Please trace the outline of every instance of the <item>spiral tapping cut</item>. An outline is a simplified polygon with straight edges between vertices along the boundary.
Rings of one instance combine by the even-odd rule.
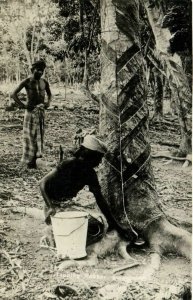
[[[101,83],[100,126],[100,136],[105,140],[108,145],[109,152],[103,165],[100,169],[101,186],[106,199],[117,222],[126,233],[129,239],[136,239],[138,235],[138,231],[142,233],[143,237],[150,245],[153,252],[158,254],[152,256],[152,260],[156,267],[155,269],[159,269],[159,255],[169,250],[170,252],[174,251],[190,258],[191,248],[191,237],[189,233],[173,225],[168,221],[159,201],[155,185],[150,156],[151,153],[148,134],[147,82],[143,54],[141,50],[140,39],[139,5],[138,1],[116,1],[108,0],[108,6],[106,1],[102,1],[102,11],[107,18],[101,19],[102,29],[102,45],[101,58],[102,64]],[[178,242],[183,239],[184,246]]]

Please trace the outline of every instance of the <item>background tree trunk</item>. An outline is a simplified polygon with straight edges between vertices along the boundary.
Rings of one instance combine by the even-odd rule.
[[[163,82],[163,75],[160,73],[154,68],[153,73],[154,73],[153,75],[154,77],[152,91],[153,89],[154,103],[154,111],[153,120],[156,121],[161,121],[163,118]]]
[[[101,63],[102,67],[101,82],[100,128],[100,134],[103,140],[107,143],[110,153],[101,168],[101,185],[106,198],[118,223],[126,230],[132,232],[133,227],[140,231],[146,227],[153,221],[159,218],[163,213],[159,208],[150,158],[150,148],[148,132],[147,84],[143,65],[143,57],[140,49],[139,6],[138,1],[101,0],[101,34],[102,40]]]
[[[186,63],[184,58],[182,62],[180,57],[176,54],[172,55],[173,54],[168,53],[169,41],[171,37],[171,34],[168,29],[161,28],[161,20],[164,14],[156,9],[149,8],[149,2],[144,0],[149,22],[150,22],[155,38],[156,42],[156,48],[159,52],[161,58],[166,64],[166,76],[168,77],[170,85],[172,92],[176,97],[175,101],[178,113],[178,117],[181,129],[181,141],[178,153],[179,156],[185,156],[189,153],[191,153],[191,125],[189,121],[190,119],[188,115],[191,114],[191,103],[190,74],[190,70]]]

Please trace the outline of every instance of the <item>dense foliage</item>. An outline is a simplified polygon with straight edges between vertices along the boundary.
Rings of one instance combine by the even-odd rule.
[[[89,82],[92,83],[100,79],[100,63],[99,59],[100,49],[100,23],[99,2],[93,5],[90,1],[86,0],[60,0],[56,2],[58,2],[60,10],[60,14],[63,18],[64,32],[64,38],[68,45],[65,56],[72,66],[76,71],[76,79],[78,82],[82,82],[84,75],[85,67],[88,68],[89,78]],[[68,70],[73,73],[73,70]]]
[[[99,2],[94,6],[87,0],[82,1],[76,0],[72,1],[68,0],[59,1],[53,0],[39,1],[41,0],[33,0],[29,6],[27,1],[21,2],[16,0],[10,8],[5,1],[1,12],[0,31],[0,43],[1,47],[0,54],[0,72],[1,80],[15,80],[19,81],[24,77],[30,73],[30,68],[33,61],[40,58],[45,58],[47,65],[47,77],[53,82],[57,82],[64,81],[68,84],[81,83],[84,77],[85,67],[89,76],[89,83],[93,83],[100,80],[100,62],[99,58],[100,48],[100,29]]]
[[[48,0],[44,1],[44,3],[38,0],[35,0],[31,6],[16,1],[12,7],[7,7],[5,4],[1,13],[2,15],[0,26],[1,31],[0,40],[1,46],[0,75],[2,80],[21,80],[22,78],[30,73],[31,64],[37,59],[42,58],[46,59],[47,65],[53,68],[53,65],[57,56],[65,49],[66,45],[64,40],[62,37],[62,24],[57,6]]]

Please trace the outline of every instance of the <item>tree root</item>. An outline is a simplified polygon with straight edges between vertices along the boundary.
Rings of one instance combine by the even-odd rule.
[[[173,161],[173,160],[180,161],[184,161],[182,168],[185,168],[189,166],[190,162],[192,162],[192,156],[193,155],[189,154],[185,157],[172,156],[168,155],[160,154],[155,154],[157,155],[152,155],[152,158],[166,158],[170,159],[170,160],[167,164]]]
[[[179,147],[179,143],[169,142],[171,141],[163,141],[159,140],[158,144],[167,146],[172,147],[180,148]]]
[[[160,254],[156,253],[152,253],[150,257],[151,260],[149,265],[147,266],[143,272],[142,276],[139,278],[142,280],[149,280],[155,273],[157,271],[160,269],[161,262],[161,258]]]
[[[163,218],[156,222],[151,224],[148,229],[147,233],[147,238],[149,242],[151,248],[153,252],[158,253],[161,255],[167,253],[175,253],[183,256],[187,258],[187,259],[191,259],[191,233],[170,223],[167,219]]]
[[[135,263],[134,262],[136,263],[136,260],[135,260],[131,257],[127,251],[127,247],[126,249],[128,243],[127,243],[124,241],[120,241],[118,245],[118,252],[121,257],[125,260],[131,263]]]
[[[182,219],[182,220],[176,217],[173,217],[167,214],[167,218],[170,223],[177,227],[180,227],[186,230],[191,233],[192,231],[192,223]]]
[[[64,269],[77,266],[80,267],[90,266],[94,266],[98,264],[98,257],[103,257],[111,252],[115,251],[116,248],[118,252],[118,253],[121,257],[122,258],[128,262],[127,268],[131,267],[131,265],[135,266],[139,265],[139,262],[138,262],[130,256],[126,249],[128,242],[124,241],[122,241],[116,231],[112,231],[112,232],[103,237],[103,239],[98,242],[87,247],[87,251],[88,255],[86,259],[80,260],[69,260],[63,261],[59,267],[60,268]]]
[[[185,156],[187,157],[178,157],[167,155],[158,154],[154,155],[150,155],[154,158],[166,158],[179,161],[185,161],[192,162],[192,157],[190,157],[190,155]]]
[[[10,124],[6,124],[2,126],[1,124],[1,130],[8,129],[16,128],[21,129],[23,128],[23,125],[19,124],[12,124],[8,125]]]
[[[123,267],[120,267],[113,270],[113,274],[121,272],[129,269],[140,265],[140,263],[138,262],[134,262],[129,264],[128,264]]]

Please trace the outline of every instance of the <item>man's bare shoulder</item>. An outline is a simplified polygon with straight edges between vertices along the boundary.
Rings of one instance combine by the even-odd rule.
[[[30,87],[31,77],[28,77],[22,81],[21,84],[21,85],[27,89]]]
[[[29,77],[24,79],[20,82],[19,86],[26,87],[29,81]]]

